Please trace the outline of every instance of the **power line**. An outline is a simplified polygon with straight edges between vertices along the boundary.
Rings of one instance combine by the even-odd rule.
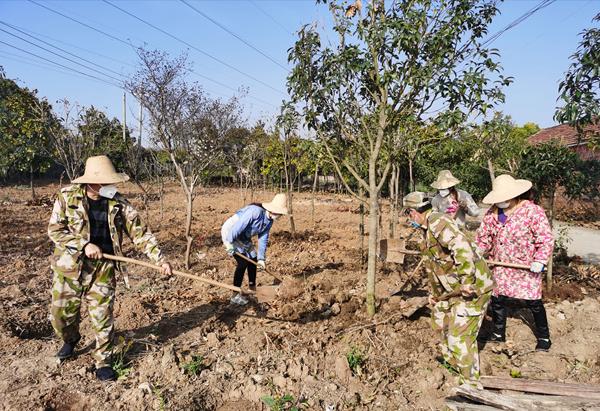
[[[513,28],[530,17],[538,11],[550,5],[557,0],[542,0],[539,4],[528,11],[510,23],[504,28],[493,35],[485,41],[482,45],[483,47],[487,46],[493,42],[503,34],[509,30]]]
[[[209,16],[205,13],[195,7],[185,0],[179,0],[184,4],[209,21],[243,43],[275,64],[281,68],[287,71],[289,69],[281,64],[273,58],[264,52],[253,45],[249,42],[214,19]]]
[[[0,31],[8,34],[25,42],[41,49],[49,53],[58,57],[66,60],[90,70],[100,74],[117,81],[122,81],[122,79],[112,76],[94,68],[78,62],[70,58],[62,56],[55,52],[42,46],[36,44],[26,39],[1,28],[0,27]]]
[[[20,51],[27,54],[34,56],[40,59],[51,63],[69,70],[105,83],[116,87],[122,90],[122,86],[101,78],[95,76],[78,70],[73,68],[51,60],[47,58],[34,53],[28,51],[21,48],[0,40],[0,43]]]
[[[295,30],[290,30],[286,27],[269,13],[260,6],[259,6],[257,2],[252,0],[248,0],[251,4],[271,20],[282,29],[288,35],[292,34]]]
[[[484,47],[489,45],[496,40],[502,35],[508,31],[524,21],[530,17],[538,11],[548,6],[557,0],[542,0],[539,4],[528,11],[516,19],[511,22],[505,27],[491,36],[482,43],[480,47]],[[429,113],[432,114],[439,112],[444,111],[449,108],[450,104],[446,103],[442,108]],[[459,53],[463,51],[468,45],[464,45],[459,52]],[[466,56],[468,59],[471,53]]]
[[[81,47],[71,43],[63,41],[47,35],[19,26],[10,25],[12,28],[19,29],[27,33],[36,35],[53,41],[53,42],[62,44],[69,47],[83,51],[120,64],[131,67],[135,68],[136,66],[132,64],[106,55],[86,48]]]
[[[75,22],[85,27],[101,34],[126,45],[129,47],[133,47],[133,45],[118,37],[112,35],[72,17],[46,6],[38,3],[33,0],[28,0],[31,2],[51,12],[61,16],[67,19]],[[228,85],[212,78],[198,73],[191,69],[187,69],[187,71],[201,78],[209,81],[236,93],[239,91]],[[264,105],[272,107],[278,107],[273,104],[252,95],[248,95],[248,97]],[[121,62],[122,63],[135,68],[135,66],[127,63]],[[97,54],[99,54],[86,49],[82,49]],[[107,58],[114,60],[108,56]],[[83,48],[72,46],[81,49]]]
[[[124,44],[128,46],[132,46],[132,44],[125,41],[104,31],[87,24],[65,14],[44,5],[33,0],[27,0],[30,2],[51,12],[61,16],[65,18],[81,25],[85,27],[100,33],[114,40]]]
[[[172,38],[204,55],[217,62],[235,71],[252,80],[265,86],[272,90],[285,95],[286,93],[273,87],[267,83],[247,73],[224,61],[201,49],[184,40],[149,22],[126,10],[114,4],[107,0],[101,0],[105,3],[154,29]]]
[[[82,77],[80,75],[66,71],[50,65],[55,63],[44,64],[34,59],[23,56],[19,54],[13,53],[0,49],[0,55],[9,60],[32,66],[33,66],[47,70],[52,70],[66,75],[73,76]]]
[[[0,20],[0,24],[7,26],[18,32],[36,40],[44,44],[54,48],[74,57],[84,61],[102,69],[117,75],[118,76],[122,77],[122,73],[115,71],[110,68],[103,66],[92,61],[86,59],[68,51],[60,47],[56,46],[37,37],[27,33],[5,22]],[[5,31],[1,29],[0,29],[0,30]]]

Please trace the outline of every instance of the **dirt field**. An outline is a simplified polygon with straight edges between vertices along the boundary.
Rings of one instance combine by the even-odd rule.
[[[402,285],[416,259],[408,257],[404,267],[391,264],[380,267],[378,284],[379,308],[374,327],[364,314],[364,284],[359,252],[357,204],[342,196],[320,195],[317,200],[316,227],[312,229],[309,194],[297,195],[294,208],[299,234],[293,239],[283,218],[274,225],[268,252],[268,266],[274,272],[303,281],[304,288],[298,297],[265,305],[253,304],[240,308],[229,306],[230,292],[189,280],[175,277],[165,281],[151,270],[130,267],[131,290],[119,282],[116,309],[116,328],[122,347],[130,346],[123,358],[130,372],[116,383],[104,384],[95,381],[90,350],[94,344],[85,308],[78,357],[59,365],[53,357],[60,344],[53,335],[47,313],[51,275],[48,260],[52,248],[45,231],[51,208],[47,202],[27,206],[28,190],[16,188],[0,188],[0,302],[0,405],[8,410],[145,410],[149,409],[238,410],[267,410],[260,397],[270,396],[273,401],[312,410],[372,409],[377,410],[426,410],[443,408],[443,399],[455,384],[454,378],[435,361],[438,352],[426,308],[409,320],[397,315],[401,296],[388,297]],[[508,376],[511,372],[526,377],[573,382],[600,383],[600,304],[597,290],[593,286],[598,269],[571,262],[571,266],[557,268],[557,279],[572,280],[569,284],[558,283],[547,305],[554,347],[548,354],[531,352],[535,344],[528,315],[516,311],[509,320],[507,344],[484,347],[481,354],[483,374]],[[225,255],[220,243],[220,224],[243,204],[239,192],[230,190],[203,189],[195,203],[194,233],[198,236],[196,249],[207,253],[203,260],[194,255],[193,273],[231,284],[234,261]],[[158,203],[153,203],[149,221],[165,252],[177,268],[182,268],[184,203],[176,185],[168,187],[164,217],[160,219]],[[132,185],[121,190],[139,205]],[[58,186],[41,187],[40,194],[51,196]],[[414,287],[409,295],[426,295],[425,287]],[[261,272],[258,283],[271,284],[273,279]],[[257,193],[256,201],[269,200],[273,193]],[[346,359],[349,354],[358,366],[351,370]],[[129,249],[128,256],[141,256]]]

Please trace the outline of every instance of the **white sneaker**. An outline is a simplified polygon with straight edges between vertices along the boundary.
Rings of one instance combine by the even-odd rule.
[[[242,306],[246,305],[248,302],[248,300],[238,293],[230,299],[230,301],[233,305],[234,304]]]

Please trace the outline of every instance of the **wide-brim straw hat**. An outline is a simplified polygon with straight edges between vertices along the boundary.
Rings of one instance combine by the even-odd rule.
[[[287,203],[287,198],[285,194],[281,193],[276,195],[271,202],[266,203],[262,203],[262,206],[268,211],[275,214],[281,214],[286,215],[288,214]]]
[[[403,197],[403,206],[406,208],[412,208],[418,210],[430,204],[430,202],[427,196],[424,192],[416,191],[410,193]]]
[[[460,183],[460,180],[459,180],[453,176],[450,170],[443,170],[439,172],[439,173],[435,182],[432,183],[431,186],[432,187],[439,190],[443,189],[447,189],[452,187]]]
[[[112,184],[124,182],[129,180],[129,176],[123,173],[117,173],[110,159],[104,155],[89,157],[86,161],[85,170],[83,175],[73,180],[72,183],[81,184]]]
[[[486,204],[494,204],[504,202],[517,197],[522,194],[530,190],[532,186],[532,182],[524,179],[516,179],[509,175],[504,174],[495,178],[492,184],[492,191],[485,196],[482,202]]]

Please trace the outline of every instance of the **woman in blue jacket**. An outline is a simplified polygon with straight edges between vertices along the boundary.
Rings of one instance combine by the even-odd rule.
[[[288,214],[286,194],[277,194],[270,203],[253,203],[239,210],[232,216],[226,220],[221,229],[222,240],[227,253],[235,258],[237,264],[234,276],[234,286],[238,287],[242,285],[244,274],[247,269],[249,288],[253,290],[256,286],[256,268],[266,269],[265,258],[269,235],[273,222],[282,215]],[[241,294],[237,293],[231,299],[232,304],[244,305],[248,302]],[[255,261],[256,265],[250,263],[235,254],[242,254]],[[258,254],[256,251],[252,241],[253,236],[258,236]]]

